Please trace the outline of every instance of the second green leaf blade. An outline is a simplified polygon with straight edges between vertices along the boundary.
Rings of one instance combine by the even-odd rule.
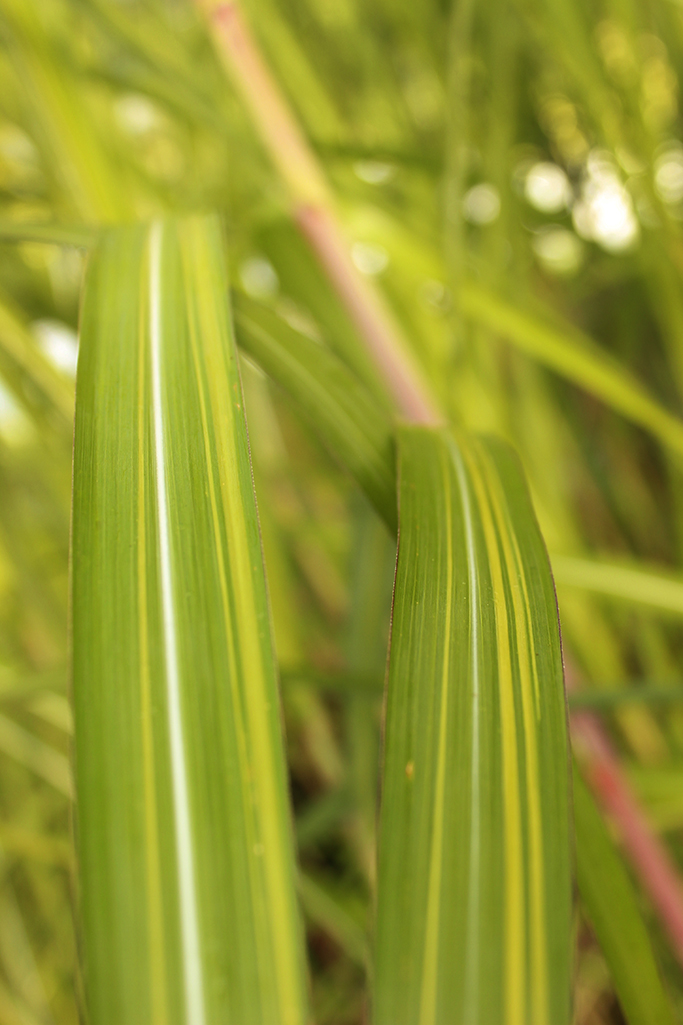
[[[571,910],[568,741],[558,620],[548,561],[519,466],[507,447],[490,439],[457,440],[448,432],[406,426],[399,432],[400,532],[388,681],[379,854],[374,1025],[562,1025],[569,1020]]]
[[[226,271],[219,229],[212,219],[194,218],[106,232],[91,260],[84,301],[77,388],[73,530],[73,645],[77,799],[86,985],[92,1021],[100,1025],[299,1025],[307,1019],[303,946],[294,887],[294,860],[273,653],[244,413],[226,295]]]

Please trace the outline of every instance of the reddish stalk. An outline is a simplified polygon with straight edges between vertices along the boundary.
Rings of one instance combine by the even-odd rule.
[[[219,47],[236,85],[252,115],[264,143],[290,192],[293,218],[318,257],[374,359],[401,412],[410,421],[429,424],[441,422],[438,407],[394,319],[379,292],[353,267],[344,233],[334,213],[332,200],[321,168],[264,61],[236,3],[208,0],[209,14]],[[572,736],[577,753],[582,757],[587,777],[602,807],[617,826],[625,851],[669,936],[676,955],[683,966],[683,891],[678,873],[665,848],[651,828],[645,814],[624,775],[599,720],[589,713],[575,713],[572,717]]]
[[[603,809],[616,826],[623,846],[667,933],[677,959],[683,966],[683,890],[678,872],[664,845],[650,827],[645,814],[623,773],[617,757],[598,719],[591,713],[575,712],[571,719],[573,745],[587,779]]]
[[[357,271],[350,258],[348,242],[334,212],[332,200],[322,171],[263,59],[236,2],[223,2],[213,6],[210,16],[220,51],[251,114],[264,144],[287,186],[291,197],[293,219],[317,256],[364,341],[403,416],[416,423],[435,424],[443,419],[398,324],[379,291]]]

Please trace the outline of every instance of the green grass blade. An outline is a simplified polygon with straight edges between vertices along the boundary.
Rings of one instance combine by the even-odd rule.
[[[620,689],[604,689],[574,693],[569,696],[569,706],[571,710],[586,709],[594,709],[603,712],[609,712],[629,704],[649,706],[662,706],[683,704],[683,685],[660,685],[658,681],[642,680],[635,687],[628,681],[615,681],[608,684],[610,688],[615,686]]]
[[[299,893],[304,910],[310,919],[327,933],[332,936],[353,962],[367,972],[370,962],[370,952],[366,932],[362,927],[323,887],[320,882],[305,873],[300,873],[298,885]]]
[[[673,1013],[663,990],[650,939],[640,911],[633,886],[590,792],[579,773],[575,770],[573,791],[576,840],[576,871],[581,898],[611,972],[616,990],[629,1025],[674,1025]]]
[[[0,713],[0,752],[28,768],[33,773],[47,782],[62,794],[70,798],[73,796],[73,789],[70,766],[65,756],[5,715]]]
[[[619,362],[603,351],[590,339],[575,329],[565,333],[523,312],[501,299],[496,294],[469,281],[459,294],[461,309],[465,316],[502,336],[526,354],[590,393],[634,423],[649,431],[665,445],[680,455],[683,451],[683,421],[665,409]]]
[[[85,292],[77,388],[73,528],[73,648],[77,801],[85,956],[91,1018],[100,1025],[151,1023],[299,1025],[307,1019],[302,938],[295,892],[293,846],[269,617],[242,397],[225,291],[226,271],[218,227],[212,219],[200,218],[106,232],[91,260]]]
[[[554,592],[547,558],[517,461],[502,444],[489,440],[458,441],[447,432],[406,426],[399,433],[400,533],[388,682],[379,845],[375,1007],[375,1025],[432,1025],[459,1022],[559,1025],[568,1022],[571,950],[568,779],[569,764],[561,654]]]
[[[381,380],[373,360],[366,349],[348,312],[300,232],[291,221],[283,219],[266,224],[259,234],[259,241],[275,268],[285,293],[311,313],[333,349],[371,393],[376,402],[385,409],[389,408],[386,386]]]
[[[93,245],[97,236],[97,231],[86,226],[74,225],[63,225],[56,223],[33,223],[0,219],[0,242],[31,242],[69,246],[87,249]]]
[[[332,453],[353,476],[392,530],[396,530],[396,503],[393,443],[390,422],[364,387],[335,355],[321,345],[292,328],[273,312],[235,292],[234,298],[237,339],[240,347],[258,363],[266,373],[290,394],[304,411]]]
[[[70,209],[85,220],[113,222],[130,218],[131,212],[130,191],[126,189],[124,165],[115,166],[105,143],[105,133],[92,115],[81,82],[46,30],[38,9],[19,0],[4,0],[0,12],[0,26],[7,41],[6,50],[12,61],[16,79],[14,84],[23,109],[23,120],[42,153],[56,192],[67,202]]]
[[[558,586],[578,588],[606,596],[633,603],[678,616],[683,616],[683,582],[680,577],[670,572],[646,565],[610,562],[594,559],[566,556],[552,556],[553,571]]]

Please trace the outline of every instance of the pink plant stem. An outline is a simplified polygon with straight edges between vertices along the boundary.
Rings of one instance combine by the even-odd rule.
[[[290,193],[294,220],[318,257],[367,346],[402,415],[412,422],[431,424],[441,422],[438,407],[380,293],[358,273],[350,258],[348,245],[335,214],[325,178],[294,117],[261,56],[236,2],[197,1],[208,8],[220,49],[265,144]],[[602,727],[596,716],[584,712],[572,715],[572,735],[576,752],[582,758],[587,777],[602,807],[617,826],[625,850],[669,936],[676,955],[683,966],[683,891],[678,874],[664,846],[651,828],[623,772]]]
[[[220,49],[273,161],[288,187],[294,220],[315,253],[363,339],[402,416],[415,423],[435,424],[443,420],[399,327],[378,290],[357,271],[350,257],[348,243],[333,210],[332,200],[322,171],[261,55],[235,0],[214,5],[210,15]]]
[[[363,338],[381,374],[404,417],[412,422],[430,424],[440,421],[427,390],[419,381],[417,369],[410,366],[407,359],[397,360],[398,344],[387,341],[396,335],[388,312],[379,294],[354,268],[345,243],[330,211],[320,206],[302,205],[295,210],[294,217],[301,231],[317,254],[337,292]]]
[[[674,953],[683,967],[683,890],[678,872],[665,847],[650,827],[645,814],[624,775],[616,755],[597,717],[589,712],[575,712],[571,718],[573,744],[588,781],[604,811],[617,827],[622,844],[669,937]]]

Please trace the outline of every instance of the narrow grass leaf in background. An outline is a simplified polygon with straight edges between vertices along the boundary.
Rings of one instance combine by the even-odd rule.
[[[362,384],[335,354],[325,347],[295,330],[268,308],[235,293],[236,334],[239,346],[256,361],[268,375],[289,393],[308,416],[332,453],[351,474],[368,496],[379,513],[392,530],[396,530],[396,499],[393,442],[390,419],[378,406]]]
[[[385,386],[348,313],[304,238],[290,219],[272,219],[260,228],[258,239],[265,253],[272,262],[285,293],[310,312],[321,327],[331,348],[373,395],[378,405],[386,409],[389,403]]]
[[[683,421],[666,409],[629,370],[574,327],[562,331],[516,308],[489,291],[469,282],[460,293],[462,313],[473,321],[499,334],[529,356],[590,393],[629,420],[649,431],[679,456],[683,453]]]
[[[673,1025],[674,1017],[663,990],[650,939],[639,908],[636,893],[599,811],[579,772],[575,771],[573,779],[573,799],[576,836],[576,870],[581,899],[597,937],[610,970],[621,1005],[629,1025]]]
[[[0,363],[5,381],[19,402],[36,415],[47,413],[52,414],[53,425],[71,439],[74,403],[73,388],[48,360],[16,310],[0,295]]]
[[[307,1019],[302,941],[294,885],[294,859],[270,626],[242,398],[225,288],[227,277],[219,230],[214,220],[200,218],[113,230],[104,235],[89,265],[82,320],[75,450],[73,534],[73,646],[77,800],[86,980],[91,1018],[100,1025],[167,1023],[190,1025],[299,1025]]]
[[[400,531],[388,680],[379,846],[374,1018],[376,1025],[444,1025],[459,1022],[560,1025],[569,1021],[570,962],[569,765],[562,666],[555,597],[546,554],[519,467],[507,448],[492,440],[460,441],[444,430],[405,427],[399,431]]]
[[[644,606],[678,616],[683,616],[683,580],[677,575],[646,564],[609,562],[604,560],[557,555],[552,558],[553,570],[558,586],[576,588]]]

